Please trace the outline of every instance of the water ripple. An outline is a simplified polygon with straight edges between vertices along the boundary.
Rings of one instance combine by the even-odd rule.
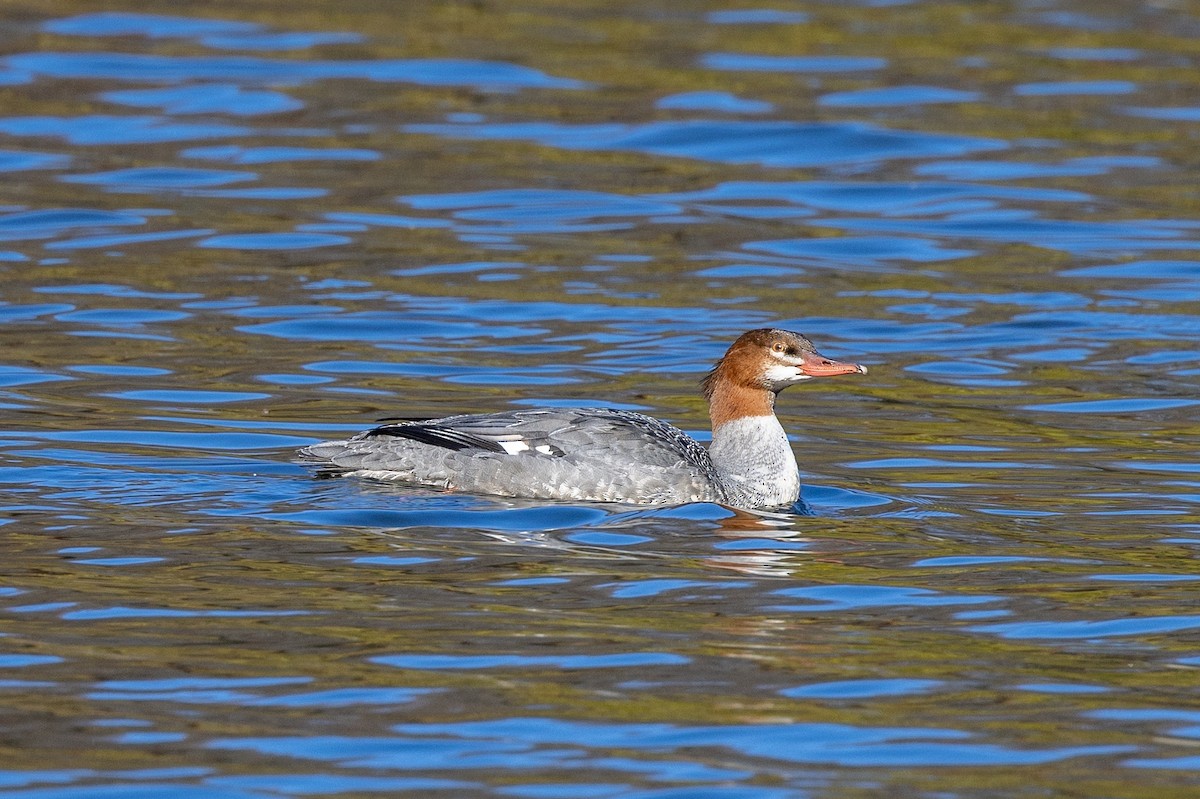
[[[141,108],[157,108],[168,114],[186,115],[193,114],[226,113],[238,116],[252,116],[287,112],[303,108],[303,103],[281,92],[261,90],[247,90],[233,84],[204,84],[157,89],[141,89],[104,92],[100,97],[109,102]]]
[[[167,56],[151,54],[105,52],[31,52],[9,56],[3,61],[10,67],[53,78],[107,80],[141,83],[181,83],[192,81],[230,82],[258,86],[272,84],[302,84],[325,80],[356,79],[384,82],[400,82],[434,86],[473,86],[481,88],[507,88],[581,89],[586,85],[579,81],[550,76],[535,69],[507,63],[464,59],[423,59],[339,61],[269,59],[249,56]]]
[[[249,134],[249,129],[231,124],[215,122],[180,123],[153,116],[82,115],[78,116],[44,116],[0,118],[0,132],[14,136],[60,138],[72,144],[95,146],[118,144],[139,144],[236,137]]]
[[[70,156],[59,154],[24,151],[0,151],[0,172],[9,172],[45,169],[60,169],[66,167],[72,160]]]
[[[1157,249],[1190,250],[1200,249],[1200,242],[1194,238],[1196,225],[1192,220],[1157,220],[1152,223],[1141,220],[1091,221],[1038,219],[1029,214],[969,214],[942,220],[846,219],[829,219],[824,221],[827,226],[855,231],[885,232],[953,239],[974,239],[1026,244],[1030,246],[1058,250],[1075,255],[1106,255]]]
[[[1133,750],[1127,746],[1087,746],[1020,749],[961,740],[968,736],[956,730],[908,727],[872,728],[830,723],[803,723],[720,726],[586,722],[539,718],[515,718],[502,720],[443,724],[404,724],[395,726],[396,738],[227,738],[211,741],[212,748],[335,761],[360,768],[456,767],[469,769],[490,768],[502,762],[510,769],[577,770],[580,746],[599,752],[627,747],[632,740],[669,769],[674,759],[691,760],[686,752],[702,747],[713,747],[767,760],[792,763],[916,767],[1052,763],[1075,757],[1110,755]]]
[[[0,215],[0,240],[7,241],[50,238],[78,228],[106,228],[112,226],[124,226],[145,225],[148,220],[144,214],[132,212],[106,211],[81,208],[61,208],[18,212]]]
[[[479,655],[417,654],[389,655],[373,657],[372,662],[403,669],[424,670],[470,670],[504,668],[540,669],[549,667],[567,670],[686,665],[690,659],[670,653],[633,652],[627,653],[599,655],[552,655],[540,656],[495,654]]]
[[[695,91],[670,95],[657,100],[656,107],[664,109],[685,110],[714,111],[726,113],[753,114],[769,113],[775,107],[769,102],[741,98],[728,92],[718,91]]]
[[[382,155],[375,150],[340,148],[319,148],[288,146],[269,146],[255,147],[236,145],[188,148],[181,152],[182,157],[188,158],[221,161],[239,164],[285,163],[311,161],[378,161]]]
[[[974,102],[980,99],[980,93],[932,86],[909,85],[866,89],[830,93],[820,97],[819,104],[823,106],[836,107],[900,107],[929,104]]]
[[[773,56],[737,53],[713,53],[701,57],[701,63],[704,67],[716,70],[815,73],[828,73],[870,71],[881,69],[887,66],[887,60],[876,57],[824,55],[820,56]]]
[[[404,126],[404,131],[448,137],[487,140],[525,140],[572,150],[620,150],[737,164],[757,164],[773,167],[831,166],[903,158],[944,157],[1006,148],[1004,141],[952,135],[890,130],[859,123],[812,123],[691,120],[687,121],[628,124],[571,125],[541,122],[481,124],[421,124]]]
[[[164,15],[123,12],[97,12],[48,21],[42,25],[43,29],[54,34],[96,37],[109,36],[144,36],[152,39],[169,38],[189,38],[209,47],[226,49],[279,50],[305,49],[322,45],[359,43],[367,38],[354,32],[269,32],[261,25],[249,22]]]
[[[100,173],[62,176],[61,181],[104,186],[112,190],[134,192],[141,191],[174,190],[225,185],[257,179],[257,174],[250,172],[226,171],[176,167],[140,167]]]
[[[1200,628],[1200,616],[1175,615],[1171,616],[1128,618],[1102,620],[1054,621],[1021,621],[975,627],[974,631],[994,634],[1008,639],[1056,639],[1060,640],[1083,639],[1087,640],[1131,636],[1153,636]]]

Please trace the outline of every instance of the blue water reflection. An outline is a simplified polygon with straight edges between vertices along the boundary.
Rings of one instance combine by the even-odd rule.
[[[769,761],[792,763],[820,763],[850,766],[952,766],[1050,763],[1074,757],[1108,755],[1130,751],[1130,747],[1112,746],[1059,747],[1021,750],[963,740],[970,736],[956,730],[919,728],[862,728],[833,724],[705,726],[588,723],[542,718],[518,718],[451,725],[401,724],[392,738],[260,739],[228,739],[213,741],[211,747],[230,750],[251,750],[294,757],[336,761],[359,768],[423,768],[454,763],[465,769],[489,768],[503,763],[513,771],[578,768],[584,748],[601,751],[636,744],[640,750],[656,753],[650,761],[660,763],[661,779],[677,779],[673,764],[690,761],[686,751],[700,747],[716,747]],[[601,760],[610,770],[623,771],[621,761]]]
[[[425,59],[344,61],[288,60],[246,56],[167,56],[133,53],[31,52],[9,56],[4,60],[8,66],[37,75],[62,79],[85,79],[143,83],[179,83],[190,81],[232,82],[257,86],[272,84],[303,84],[321,80],[360,79],[381,82],[401,82],[435,86],[472,86],[495,89],[543,88],[548,89],[580,89],[586,85],[579,81],[550,76],[534,69],[513,64],[462,59]]]
[[[324,149],[320,148],[289,146],[259,147],[246,147],[238,145],[226,145],[222,146],[187,148],[180,153],[182,157],[196,159],[222,161],[239,164],[281,163],[303,161],[376,161],[382,157],[378,151],[363,149],[335,148]]]
[[[810,20],[810,15],[802,12],[768,8],[761,9],[733,9],[709,12],[704,19],[710,23],[735,25],[744,24],[801,24]]]
[[[1072,81],[1068,82],[1044,82],[1021,84],[1014,87],[1013,92],[1019,96],[1033,96],[1038,97],[1072,95],[1122,95],[1131,94],[1137,91],[1137,84],[1127,81]]]
[[[351,243],[351,239],[345,236],[327,233],[318,233],[302,231],[292,232],[229,234],[208,237],[197,243],[199,247],[218,249],[253,250],[294,250],[345,245]],[[277,196],[273,193],[266,198],[273,198]],[[293,193],[285,196],[297,196]]]
[[[932,262],[965,257],[974,254],[973,250],[944,248],[932,241],[913,238],[889,237],[857,237],[849,236],[839,238],[801,239],[749,242],[744,245],[747,250],[789,257],[794,257],[846,268],[865,268],[876,267],[889,261],[905,261]]]
[[[912,215],[922,217],[967,208],[995,207],[999,201],[1029,203],[1082,201],[1089,198],[1080,192],[1032,187],[1014,187],[964,183],[915,181],[895,182],[814,180],[810,181],[732,181],[696,191],[663,195],[666,200],[732,203],[751,201],[784,202],[819,211],[853,212],[887,217]]]
[[[122,116],[95,114],[80,116],[45,116],[0,118],[0,133],[19,137],[58,138],[75,145],[96,146],[155,143],[224,138],[247,135],[252,132],[247,128],[222,122],[192,123],[180,123],[153,116]]]
[[[8,151],[0,151],[0,172],[11,172],[42,169],[60,169],[66,167],[71,161],[70,157],[62,154]]]
[[[281,92],[258,90],[246,90],[234,84],[203,84],[160,89],[111,91],[103,93],[100,97],[108,102],[142,108],[156,108],[168,114],[194,114],[225,113],[237,116],[250,116],[279,113],[296,110],[303,107],[303,103]]]
[[[679,110],[702,111],[714,111],[726,113],[753,114],[764,114],[773,110],[772,104],[762,101],[742,98],[728,92],[714,91],[695,91],[676,94],[661,98],[656,104],[657,108]]]
[[[871,162],[900,158],[946,157],[1004,149],[1007,145],[999,140],[893,130],[857,123],[811,123],[690,120],[636,124],[575,125],[539,122],[480,124],[420,124],[404,126],[405,131],[446,137],[486,140],[522,140],[572,150],[615,150],[698,159],[734,164],[753,164],[782,168],[829,166]]]
[[[980,99],[979,93],[931,86],[899,86],[893,87],[856,90],[826,94],[819,101],[821,105],[835,107],[901,107],[927,104],[973,102]]]
[[[836,56],[772,56],[736,53],[713,53],[701,57],[701,64],[709,69],[734,71],[739,70],[774,72],[825,73],[869,71],[884,68],[887,64],[885,59],[874,57]]]
[[[146,217],[137,213],[113,212],[86,209],[65,208],[61,209],[16,212],[0,215],[0,240],[10,241],[26,239],[40,239],[49,238],[77,228],[143,225],[148,221]]]
[[[490,223],[495,223],[504,233],[572,232],[615,230],[630,227],[626,217],[636,219],[680,215],[684,209],[678,205],[653,199],[599,193],[516,189],[463,194],[408,196],[399,200],[416,209],[426,211],[452,211],[454,218],[475,224],[471,229],[475,232],[492,229]],[[600,221],[612,217],[623,221],[617,222]]]
[[[917,174],[962,180],[1018,180],[1022,179],[1102,175],[1119,168],[1151,168],[1161,166],[1161,162],[1158,158],[1143,156],[1101,156],[1069,159],[1058,163],[1028,163],[978,160],[954,162],[933,162],[920,165],[914,170]]]
[[[810,684],[782,690],[781,694],[793,698],[827,700],[853,700],[884,696],[894,696],[928,692],[936,689],[941,683],[936,680],[910,679],[895,678],[890,679],[839,681]]]
[[[60,178],[65,182],[99,185],[118,191],[151,191],[169,189],[182,189],[228,185],[228,184],[255,180],[257,176],[250,172],[225,171],[174,167],[144,167],[119,170],[112,172],[83,175],[70,175]]]
[[[942,238],[964,238],[1023,244],[1057,250],[1080,256],[1112,256],[1131,251],[1200,249],[1200,242],[1194,238],[1197,223],[1191,220],[1157,220],[1150,223],[1138,220],[1120,220],[1108,222],[1039,219],[1029,212],[986,212],[948,216],[942,220],[915,219],[909,220],[875,219],[825,219],[829,226],[855,232],[892,233]]]
[[[355,33],[334,33],[330,32],[270,34],[259,24],[239,21],[123,12],[97,12],[48,21],[42,26],[45,31],[58,34],[95,37],[108,36],[145,36],[151,38],[194,38],[202,44],[212,47],[223,47],[233,42],[238,47],[249,49],[291,49],[326,44],[364,41],[364,37]],[[287,47],[271,47],[271,41],[281,39],[289,43]],[[256,40],[262,44],[254,47]]]
[[[1122,47],[1076,47],[1064,46],[1050,48],[1047,52],[1054,57],[1066,60],[1095,61],[1111,61],[1118,62],[1135,61],[1142,57],[1142,52],[1136,48]]]

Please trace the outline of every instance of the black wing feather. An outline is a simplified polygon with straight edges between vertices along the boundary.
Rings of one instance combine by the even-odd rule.
[[[506,453],[505,449],[497,442],[448,427],[428,424],[410,424],[384,425],[361,434],[361,438],[380,437],[394,437],[410,439],[415,441],[456,451],[473,448],[496,453]]]

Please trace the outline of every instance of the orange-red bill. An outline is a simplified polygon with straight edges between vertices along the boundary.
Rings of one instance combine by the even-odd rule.
[[[813,377],[828,376],[855,373],[866,374],[867,367],[859,364],[847,362],[841,362],[830,359],[817,353],[804,352],[802,356],[802,363],[801,368],[805,374]]]

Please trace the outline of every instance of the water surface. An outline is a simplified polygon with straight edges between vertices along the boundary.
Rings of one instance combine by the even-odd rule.
[[[1198,780],[1200,620],[1195,601],[1200,531],[1195,379],[1200,372],[1200,221],[1195,212],[1196,10],[1189,5],[794,3],[733,8],[701,3],[384,4],[258,3],[87,8],[57,1],[3,13],[0,244],[0,394],[5,568],[0,576],[0,687],[7,708],[0,796],[241,798],[392,795],[760,799],[877,796],[1194,796]],[[325,477],[294,461],[296,447],[365,428],[380,417],[597,403],[649,412],[707,437],[697,381],[738,332],[769,324],[807,332],[827,354],[868,364],[868,375],[812,382],[781,395],[778,409],[801,461],[805,503],[790,514],[746,514],[710,504],[658,509],[524,502]]]

